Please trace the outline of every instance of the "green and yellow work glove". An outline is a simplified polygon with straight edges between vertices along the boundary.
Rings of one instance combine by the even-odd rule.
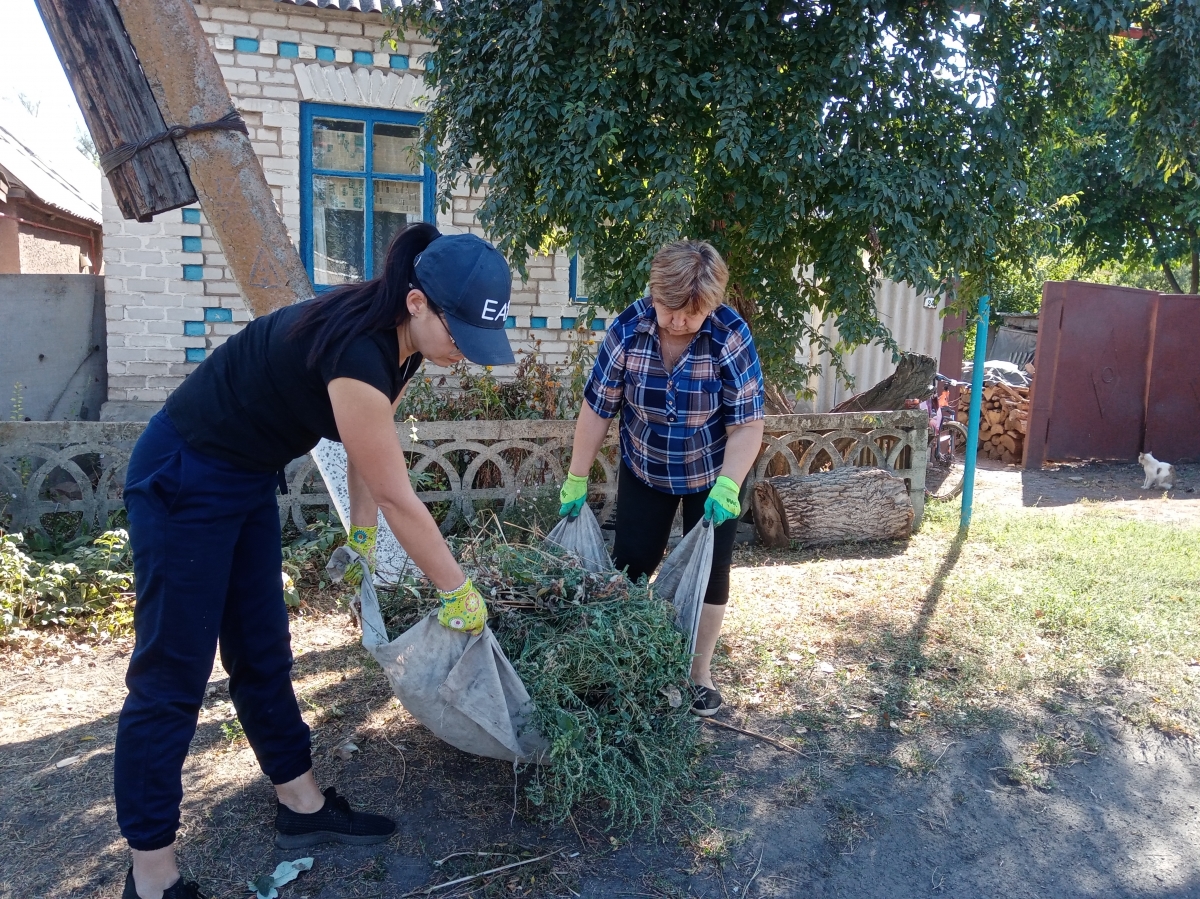
[[[343,581],[357,588],[361,585],[364,569],[364,565],[372,576],[375,570],[375,553],[377,533],[377,526],[368,527],[352,526],[347,539],[347,546],[355,551],[361,558],[360,562],[348,568],[343,577]]]
[[[705,502],[705,517],[718,526],[729,520],[739,518],[741,511],[739,500],[739,486],[730,478],[719,475]]]
[[[473,585],[469,577],[461,587],[453,591],[439,593],[441,605],[438,614],[438,622],[447,628],[475,635],[481,633],[487,621],[487,609],[483,598]]]
[[[560,491],[560,516],[578,515],[586,501],[588,479],[568,472],[566,480]]]

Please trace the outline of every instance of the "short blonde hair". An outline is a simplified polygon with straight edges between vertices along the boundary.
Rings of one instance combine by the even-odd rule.
[[[686,309],[687,313],[709,313],[723,302],[729,275],[727,266],[715,248],[708,241],[683,239],[668,244],[658,251],[652,262],[649,281],[651,299],[672,310]]]

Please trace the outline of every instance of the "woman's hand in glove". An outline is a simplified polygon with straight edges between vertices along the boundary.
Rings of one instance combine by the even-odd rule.
[[[469,577],[462,586],[453,591],[439,593],[441,604],[438,614],[438,620],[440,624],[450,629],[475,635],[481,633],[487,621],[487,609],[483,598],[473,585]]]
[[[343,580],[354,587],[360,587],[365,567],[372,577],[376,566],[375,550],[376,546],[377,526],[365,527],[352,526],[347,541],[347,546],[355,551],[361,558],[358,564],[353,565],[346,570]]]
[[[718,526],[729,520],[738,518],[742,512],[739,501],[739,486],[731,479],[724,476],[719,476],[705,503],[705,517]]]
[[[566,480],[560,491],[560,516],[578,515],[586,501],[588,479],[568,472]]]

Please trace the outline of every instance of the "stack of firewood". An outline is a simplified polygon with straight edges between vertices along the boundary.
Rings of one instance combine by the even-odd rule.
[[[979,450],[982,455],[1008,464],[1021,463],[1023,455],[1025,438],[1028,428],[1029,406],[1029,387],[1015,387],[1000,381],[994,381],[983,385],[979,438]],[[965,423],[968,419],[970,396],[969,388],[960,392],[958,403],[958,420]]]

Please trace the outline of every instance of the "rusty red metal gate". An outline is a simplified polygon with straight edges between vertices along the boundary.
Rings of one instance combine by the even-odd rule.
[[[1200,296],[1161,295],[1156,292],[1078,282],[1045,282],[1023,465],[1035,469],[1045,462],[1088,459],[1135,461],[1139,452],[1150,451],[1163,462],[1200,461]]]
[[[1146,426],[1142,450],[1152,452],[1157,459],[1173,462],[1200,462],[1200,297],[1192,295],[1159,295],[1154,323],[1146,404]]]

